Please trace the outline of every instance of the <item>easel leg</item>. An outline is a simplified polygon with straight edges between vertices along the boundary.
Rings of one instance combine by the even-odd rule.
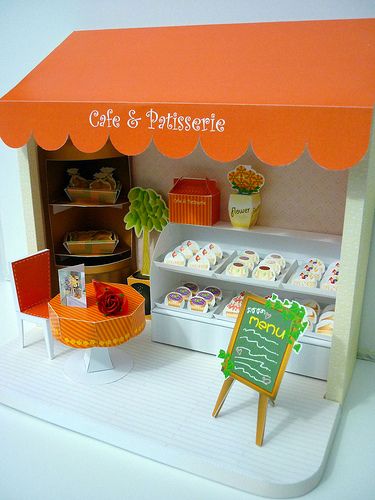
[[[234,380],[234,378],[230,377],[228,377],[224,382],[216,402],[212,415],[213,417],[217,417],[226,398],[228,394]]]
[[[263,442],[264,433],[265,427],[266,417],[268,402],[269,397],[261,393],[259,394],[258,407],[257,429],[256,432],[256,446],[262,446]]]

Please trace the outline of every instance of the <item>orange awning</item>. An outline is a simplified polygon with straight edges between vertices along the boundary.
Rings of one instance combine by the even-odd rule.
[[[261,160],[272,165],[288,164],[298,158],[306,148],[317,163],[329,169],[345,169],[357,163],[367,151],[375,96],[375,19],[315,21],[107,30],[74,32],[0,101],[0,135],[5,143],[12,147],[24,146],[32,135],[42,148],[52,150],[61,147],[69,136],[76,147],[85,152],[93,152],[101,148],[109,137],[115,148],[126,155],[135,155],[144,151],[152,139],[163,155],[176,158],[190,154],[199,142],[208,156],[223,162],[233,160],[241,156],[250,145]]]

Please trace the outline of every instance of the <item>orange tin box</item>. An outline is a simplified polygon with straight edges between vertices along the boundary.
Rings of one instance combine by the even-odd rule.
[[[169,218],[170,222],[210,226],[216,223],[220,217],[220,193],[215,180],[194,178],[179,178],[174,180],[174,186],[168,194],[169,204]]]

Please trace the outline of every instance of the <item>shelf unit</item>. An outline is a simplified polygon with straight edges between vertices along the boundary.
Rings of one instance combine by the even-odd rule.
[[[52,279],[52,290],[54,294],[58,292],[57,270],[63,267],[84,263],[87,283],[94,278],[105,281],[122,282],[136,270],[135,243],[131,231],[126,231],[123,220],[129,208],[127,194],[131,186],[131,169],[130,158],[121,154],[108,144],[101,150],[95,153],[86,154],[79,151],[69,142],[57,151],[45,151],[38,147],[38,158],[40,185],[46,244],[51,251]],[[69,181],[68,168],[74,167],[79,169],[81,175],[88,179],[92,179],[94,174],[104,166],[115,168],[114,177],[122,183],[122,189],[115,204],[107,204],[71,202],[64,191]],[[63,245],[65,234],[71,231],[109,229],[119,236],[119,242],[113,253],[100,255],[88,255],[82,256],[69,254]]]
[[[261,281],[250,278],[234,278],[225,275],[225,268],[234,256],[230,257],[213,272],[198,271],[183,267],[166,265],[163,261],[164,255],[183,241],[189,239],[202,243],[216,242],[227,253],[248,248],[255,249],[262,257],[274,251],[281,253],[294,266],[285,277],[286,282],[298,264],[312,257],[319,257],[327,264],[340,258],[341,240],[339,236],[261,227],[256,227],[250,230],[236,230],[228,223],[219,223],[213,227],[176,224],[169,224],[161,234],[155,248],[151,271],[152,340],[203,352],[214,354],[227,347],[233,329],[234,323],[218,316],[207,317],[166,309],[157,305],[166,294],[187,281],[193,281],[202,286],[214,285],[220,287],[228,296],[233,296],[245,289],[262,296],[275,292],[282,298],[301,300],[313,297],[322,307],[335,302],[335,293],[327,290],[298,287],[294,287],[284,282]],[[303,349],[298,355],[294,354],[288,365],[288,371],[327,380],[329,357],[331,342],[328,337],[302,336]]]

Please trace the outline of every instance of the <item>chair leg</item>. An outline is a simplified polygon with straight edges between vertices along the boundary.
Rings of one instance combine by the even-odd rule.
[[[25,347],[24,340],[24,326],[22,318],[18,315],[17,314],[17,319],[19,327],[19,332],[20,336],[21,346],[23,348]]]
[[[54,359],[54,343],[51,331],[49,319],[48,321],[47,319],[43,326],[44,335],[47,352],[48,355],[50,359]]]

